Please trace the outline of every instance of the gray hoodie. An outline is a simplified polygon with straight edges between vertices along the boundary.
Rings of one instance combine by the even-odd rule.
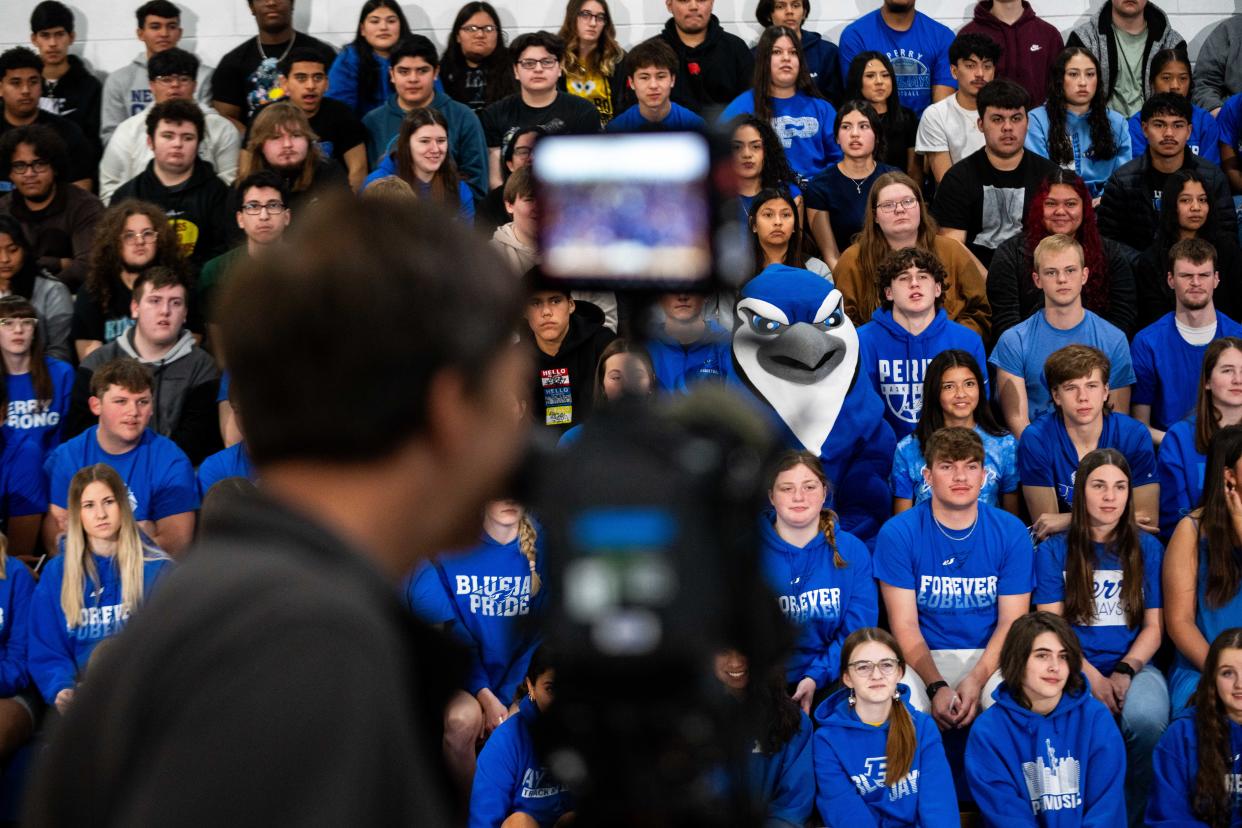
[[[1066,42],[1066,46],[1082,46],[1092,52],[1100,62],[1102,76],[1107,94],[1105,98],[1111,98],[1116,85],[1116,73],[1115,68],[1118,64],[1117,46],[1112,20],[1111,0],[1106,0],[1100,7],[1093,8],[1086,21],[1075,27]],[[1155,52],[1165,49],[1186,48],[1184,38],[1171,27],[1167,15],[1153,3],[1147,2],[1144,12],[1147,29],[1147,38],[1140,72],[1143,82],[1143,99],[1149,97],[1152,92],[1149,76],[1148,60]]]
[[[1203,43],[1195,67],[1194,78],[1193,103],[1210,112],[1221,106],[1227,98],[1242,90],[1242,15],[1232,15],[1216,26]]]
[[[120,123],[150,106],[154,101],[149,82],[145,50],[139,53],[131,63],[109,74],[103,86],[100,122],[101,140],[106,146],[113,132]],[[196,99],[205,106],[211,103],[211,78],[214,68],[200,64],[197,76]]]

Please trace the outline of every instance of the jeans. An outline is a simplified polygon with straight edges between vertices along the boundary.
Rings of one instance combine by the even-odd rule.
[[[1170,706],[1169,691],[1164,676],[1152,664],[1147,664],[1134,678],[1126,695],[1122,713],[1118,721],[1126,745],[1127,763],[1125,790],[1129,824],[1133,828],[1143,828],[1148,794],[1153,784],[1152,753],[1168,725]]]

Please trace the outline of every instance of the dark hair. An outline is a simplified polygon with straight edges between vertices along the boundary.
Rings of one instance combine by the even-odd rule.
[[[1166,48],[1153,53],[1149,59],[1149,67],[1148,82],[1154,88],[1155,81],[1167,65],[1174,62],[1179,62],[1185,65],[1191,77],[1187,92],[1189,96],[1193,91],[1193,72],[1191,63],[1187,53],[1184,48]]]
[[[150,202],[128,199],[112,203],[104,212],[96,225],[91,250],[91,268],[86,277],[83,288],[100,312],[106,313],[111,300],[113,290],[122,285],[121,274],[125,267],[121,236],[128,218],[135,215],[146,216],[157,234],[156,253],[149,266],[185,267],[183,255],[174,227],[160,207]]]
[[[188,281],[181,270],[163,266],[152,266],[144,269],[137,277],[132,288],[133,300],[138,302],[147,289],[157,290],[169,287],[180,286],[186,290],[186,304],[190,302]]]
[[[1202,264],[1209,261],[1216,267],[1217,261],[1217,250],[1211,243],[1195,236],[1178,241],[1170,247],[1167,256],[1168,272],[1172,273],[1175,262],[1179,260],[1187,261],[1193,264]]]
[[[1048,118],[1048,158],[1059,166],[1072,163],[1074,159],[1074,150],[1067,126],[1067,101],[1064,86],[1064,79],[1069,61],[1076,57],[1087,57],[1096,70],[1097,87],[1089,103],[1087,117],[1090,139],[1090,145],[1084,154],[1091,160],[1108,160],[1117,156],[1118,148],[1109,118],[1108,91],[1104,82],[1099,61],[1093,53],[1082,47],[1071,46],[1062,50],[1056,58],[1049,76],[1047,96],[1045,106]]]
[[[317,206],[294,224],[289,245],[241,262],[219,297],[222,343],[230,367],[233,387],[244,414],[248,451],[257,465],[297,459],[360,463],[390,455],[427,426],[430,391],[444,372],[455,372],[473,392],[499,354],[508,348],[520,317],[519,287],[496,252],[476,241],[473,231],[445,218],[442,208],[419,201],[363,200],[341,197]],[[343,319],[368,335],[343,342],[327,337],[305,337],[304,332],[338,324]],[[410,307],[435,307],[438,311],[416,325],[409,324]]]
[[[62,181],[68,173],[68,148],[63,138],[51,127],[36,123],[10,129],[0,137],[0,179],[9,179],[11,172],[12,157],[20,144],[32,145],[36,158],[50,160],[56,181]]]
[[[1003,49],[997,42],[987,36],[975,33],[961,33],[956,36],[949,46],[948,59],[951,65],[972,57],[997,63],[1002,55]]]
[[[893,65],[886,55],[878,51],[863,51],[856,55],[848,68],[845,87],[845,98],[856,98],[863,99],[861,92],[862,82],[867,64],[873,60],[880,62],[889,73],[891,84],[891,90],[886,102],[886,110],[882,117],[886,120],[897,116],[901,107],[897,78]]]
[[[619,354],[630,354],[643,363],[651,381],[651,391],[655,391],[657,383],[655,370],[648,351],[642,346],[623,337],[619,337],[612,340],[601,352],[595,367],[594,386],[594,404],[597,411],[601,404],[606,404],[606,396],[603,386],[605,375],[606,363],[610,358]]]
[[[577,17],[587,0],[568,0],[563,21],[557,36],[565,43],[565,52],[561,61],[562,66],[566,73],[593,72],[611,79],[625,54],[616,39],[616,30],[608,0],[595,0],[603,7],[605,20],[600,32],[598,43],[588,56],[585,65],[580,65],[578,53],[579,40],[577,30]]]
[[[984,86],[977,95],[976,104],[978,114],[980,119],[985,118],[987,108],[1002,110],[1014,110],[1021,109],[1025,111],[1029,105],[1030,97],[1024,87],[1006,78],[997,78]]]
[[[917,248],[906,248],[888,253],[877,270],[877,287],[879,291],[881,306],[886,310],[891,311],[894,305],[893,300],[884,297],[884,290],[889,288],[896,277],[912,267],[928,273],[942,290],[941,296],[936,297],[934,308],[940,308],[943,303],[943,290],[947,280],[946,271],[934,253]]]
[[[976,427],[993,436],[1003,436],[1007,432],[997,424],[987,398],[984,374],[976,359],[969,352],[959,349],[948,349],[940,353],[930,362],[925,370],[922,404],[917,425],[914,430],[915,438],[921,446],[926,445],[933,434],[945,426],[944,412],[939,402],[944,375],[953,368],[966,368],[973,373],[979,393],[979,398],[973,413]]]
[[[360,11],[355,38],[350,44],[357,57],[357,82],[358,98],[359,102],[370,100],[382,86],[383,81],[380,77],[380,69],[373,49],[361,32],[367,17],[373,12],[382,8],[390,9],[397,17],[399,27],[398,40],[393,49],[400,46],[402,40],[410,35],[410,29],[403,11],[396,0],[366,0]],[[429,61],[433,66],[438,66],[437,59]]]
[[[1111,448],[1100,448],[1087,453],[1082,459],[1076,471],[1071,512],[1071,521],[1066,540],[1066,555],[1064,565],[1064,616],[1070,624],[1088,626],[1097,618],[1094,593],[1095,585],[1095,571],[1099,564],[1091,534],[1090,520],[1086,503],[1086,491],[1089,475],[1102,466],[1116,466],[1125,476],[1128,486],[1133,482],[1130,467],[1123,453]],[[1128,625],[1133,629],[1142,622],[1144,610],[1144,562],[1139,528],[1134,515],[1133,488],[1126,494],[1126,505],[1112,534],[1103,546],[1120,560],[1122,573],[1121,604],[1125,611]]]
[[[402,122],[398,134],[395,150],[398,177],[415,187],[417,182],[410,144],[410,139],[417,130],[426,126],[440,126],[448,134],[448,124],[444,114],[432,107],[423,107],[407,113]],[[451,153],[446,153],[440,166],[430,182],[430,194],[432,198],[455,209],[460,205],[459,183],[460,179]]]
[[[35,280],[41,273],[34,249],[20,222],[8,214],[0,214],[0,235],[8,235],[21,251],[22,257],[22,267],[10,278],[9,293],[15,295],[29,297],[33,295]],[[5,411],[4,407],[0,404],[0,412]]]
[[[199,142],[203,139],[205,131],[205,119],[202,111],[196,101],[189,99],[173,99],[152,106],[145,119],[148,137],[153,139],[161,121],[166,121],[172,124],[189,123],[196,127]]]
[[[778,200],[784,202],[791,208],[793,215],[793,225],[781,263],[793,267],[803,268],[807,258],[802,248],[802,230],[797,203],[787,189],[782,188],[762,189],[752,200],[748,223],[754,250],[755,274],[764,269],[765,255],[756,230],[756,224],[758,213],[767,202]]]
[[[1083,250],[1083,265],[1089,269],[1090,276],[1082,290],[1083,306],[1101,316],[1108,311],[1111,301],[1111,274],[1090,193],[1082,179],[1073,170],[1057,167],[1044,178],[1029,205],[1025,222],[1026,250],[1032,266],[1025,268],[1028,275],[1033,269],[1034,250],[1043,239],[1052,234],[1044,224],[1044,204],[1053,186],[1061,185],[1071,187],[1077,194],[1082,204],[1082,222],[1073,237]]]
[[[631,49],[626,57],[626,61],[629,74],[633,74],[640,69],[650,67],[665,69],[673,76],[677,75],[679,62],[677,56],[669,45],[661,37],[653,37],[638,44]]]
[[[932,434],[925,443],[921,444],[926,465],[930,466],[940,459],[952,462],[967,460],[973,460],[983,464],[986,458],[981,438],[974,430],[963,427],[951,426],[941,428]]]
[[[462,6],[455,19],[448,37],[448,42],[442,57],[440,80],[447,93],[459,101],[468,99],[465,83],[468,67],[467,60],[457,39],[458,32],[473,15],[481,12],[489,15],[497,29],[497,44],[492,53],[481,61],[479,65],[485,72],[486,81],[484,96],[486,102],[491,103],[517,91],[516,81],[508,57],[504,32],[500,18],[492,5],[484,0],[474,0]]]
[[[1083,654],[1079,640],[1067,621],[1060,616],[1046,611],[1034,611],[1017,618],[1011,626],[1003,644],[1000,656],[1000,672],[1010,696],[1024,708],[1030,709],[1031,705],[1022,686],[1027,666],[1036,638],[1042,633],[1049,632],[1057,636],[1066,650],[1069,675],[1063,692],[1070,695],[1077,695],[1085,689],[1085,680],[1082,673]]]
[[[177,47],[173,47],[153,55],[147,63],[147,74],[149,79],[153,79],[162,75],[185,75],[196,79],[200,64],[199,57],[188,51]]]
[[[430,39],[420,34],[411,34],[399,41],[390,52],[388,58],[390,67],[394,67],[404,58],[421,58],[434,68],[439,68],[440,60],[434,45]]]
[[[1223,336],[1212,340],[1207,346],[1201,367],[1196,407],[1195,440],[1195,450],[1206,456],[1212,439],[1221,428],[1221,414],[1216,408],[1214,399],[1209,384],[1212,373],[1224,352],[1231,349],[1242,352],[1242,338]]]
[[[1194,815],[1212,828],[1226,828],[1230,825],[1235,808],[1233,791],[1222,781],[1229,778],[1233,762],[1233,751],[1231,747],[1231,729],[1228,722],[1226,708],[1216,688],[1217,672],[1222,652],[1226,649],[1242,649],[1242,628],[1234,627],[1222,631],[1211,644],[1204,662],[1198,685],[1192,699],[1195,708],[1194,719],[1198,748],[1198,766],[1195,772],[1195,787],[1190,793],[1190,802]]]
[[[236,205],[235,212],[240,210],[248,190],[258,188],[270,188],[278,191],[282,202],[288,207],[290,199],[290,193],[287,182],[283,177],[271,170],[263,169],[250,174],[236,183],[233,189],[234,200]]]
[[[564,55],[565,49],[564,41],[550,32],[542,30],[520,34],[509,46],[510,65],[516,66],[526,48],[542,47],[560,62]]]
[[[885,774],[885,784],[891,786],[905,778],[912,768],[917,747],[917,738],[912,718],[903,700],[895,699],[892,703],[888,719],[889,731],[886,739],[885,754],[887,762]],[[842,644],[840,659],[840,676],[846,675],[853,652],[864,643],[874,642],[889,648],[894,654],[902,671],[906,670],[906,663],[902,649],[894,636],[879,627],[863,627],[852,632]]]
[[[67,33],[74,34],[74,13],[66,6],[58,0],[43,0],[33,8],[30,18],[31,33],[58,28],[64,28]]]
[[[556,669],[558,659],[551,645],[541,644],[533,651],[526,670],[525,678],[533,682],[548,671]],[[523,692],[520,686],[518,693],[519,700]]]
[[[768,488],[769,492],[775,488],[777,478],[783,473],[802,465],[815,476],[824,487],[826,495],[830,496],[832,492],[832,484],[825,473],[819,456],[806,450],[789,449],[777,456],[769,471],[768,480]],[[826,508],[819,515],[819,529],[832,553],[834,567],[839,569],[848,567],[848,563],[840,553],[836,538],[836,533],[839,522],[837,514],[832,509]]]
[[[807,60],[798,35],[794,30],[781,26],[772,26],[764,30],[757,44],[752,84],[753,100],[753,115],[761,120],[770,121],[774,115],[769,89],[771,81],[771,55],[777,41],[782,38],[788,38],[796,51],[798,62],[798,71],[795,85],[797,92],[816,98],[822,97],[810,75]]]
[[[733,122],[732,134],[736,134],[737,130],[743,127],[751,127],[758,132],[763,145],[764,158],[763,167],[760,176],[760,185],[762,189],[786,189],[799,182],[799,178],[789,164],[782,144],[769,122],[761,120],[752,115],[748,115]]]
[[[0,82],[9,71],[19,69],[32,69],[41,74],[43,69],[43,62],[39,55],[33,49],[17,46],[0,53]]]
[[[1111,364],[1109,358],[1100,350],[1091,346],[1076,344],[1071,344],[1054,351],[1046,358],[1043,368],[1044,377],[1049,392],[1056,391],[1064,383],[1075,379],[1088,378],[1097,370],[1101,372],[1102,381],[1107,384],[1110,378]]]
[[[95,370],[90,380],[90,391],[92,396],[101,398],[108,388],[114,385],[132,393],[138,393],[154,389],[151,371],[147,366],[128,356],[122,356],[107,362]]]
[[[506,180],[512,174],[508,169],[507,165],[513,158],[517,148],[517,143],[519,139],[528,134],[534,133],[537,138],[549,134],[548,130],[542,125],[519,127],[506,135],[502,140],[501,152],[502,168],[502,175]]]
[[[29,369],[30,381],[40,408],[46,411],[54,400],[55,388],[45,360],[45,349],[43,325],[44,321],[26,295],[12,291],[7,295],[0,298],[0,318],[34,318],[39,320],[32,337],[29,353]],[[0,359],[0,412],[6,412],[8,408],[7,370]],[[14,221],[8,216],[0,216],[0,234],[9,234],[26,252],[27,263],[31,258],[28,247],[22,238],[12,235],[12,228],[7,224]],[[25,264],[22,272],[30,268]]]
[[[775,6],[775,0],[758,0],[755,12],[756,20],[765,28],[773,25],[772,20],[772,16]],[[800,0],[803,8],[803,22],[808,19],[811,11],[811,5],[810,0]]]
[[[1206,541],[1207,579],[1204,597],[1206,605],[1216,608],[1222,607],[1235,596],[1242,581],[1242,563],[1235,552],[1239,539],[1235,538],[1229,509],[1224,472],[1235,468],[1242,455],[1242,425],[1221,427],[1212,437],[1205,455],[1207,460],[1200,506],[1199,537]]]
[[[1149,97],[1143,105],[1140,111],[1140,122],[1145,123],[1153,117],[1161,115],[1181,117],[1189,124],[1193,119],[1193,107],[1188,99],[1174,93],[1156,93]]]
[[[1214,242],[1219,239],[1220,227],[1216,207],[1211,198],[1212,190],[1201,171],[1194,169],[1180,169],[1167,176],[1162,192],[1161,206],[1156,240],[1163,251],[1167,251],[1179,240],[1181,231],[1178,210],[1178,199],[1188,183],[1193,182],[1199,183],[1207,197],[1207,215],[1203,225],[1195,233],[1195,237]],[[1167,263],[1167,252],[1163,252],[1159,260]]]
[[[152,16],[167,19],[175,19],[179,21],[181,14],[179,8],[168,0],[149,0],[137,8],[135,12],[138,28],[144,28],[147,16]]]
[[[867,119],[874,137],[873,159],[880,161],[884,156],[887,148],[885,132],[882,119],[870,102],[860,98],[846,100],[838,110],[833,127],[833,134],[834,140],[838,140],[840,131],[845,117],[853,113],[860,113]],[[841,242],[848,243],[848,239]]]
[[[325,59],[323,53],[309,47],[298,47],[291,50],[277,65],[277,71],[279,75],[287,77],[293,68],[294,64],[301,62],[314,63],[321,65],[326,73],[330,68],[332,61]],[[358,67],[361,71],[361,62]],[[374,69],[374,61],[371,64]]]

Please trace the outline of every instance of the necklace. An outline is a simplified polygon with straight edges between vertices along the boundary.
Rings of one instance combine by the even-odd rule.
[[[279,64],[288,54],[296,42],[297,33],[295,30],[289,42],[289,43],[281,54],[275,61]],[[263,48],[259,35],[256,35],[255,41],[262,60],[267,60],[268,57]]]
[[[977,511],[975,519],[965,534],[959,537],[952,535],[948,529],[932,514],[933,521],[941,533],[950,541],[958,542],[967,540],[973,533],[977,527],[979,518]]]
[[[855,179],[851,176],[846,174],[841,168],[840,164],[838,163],[837,168],[839,173],[848,180],[855,186],[857,195],[861,195],[861,187],[867,180],[874,171],[868,173],[861,179]]]

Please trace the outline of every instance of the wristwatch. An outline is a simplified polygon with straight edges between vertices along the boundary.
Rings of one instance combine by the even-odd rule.
[[[941,680],[932,683],[926,686],[926,690],[929,701],[933,700],[939,690],[949,687],[948,682]]]

